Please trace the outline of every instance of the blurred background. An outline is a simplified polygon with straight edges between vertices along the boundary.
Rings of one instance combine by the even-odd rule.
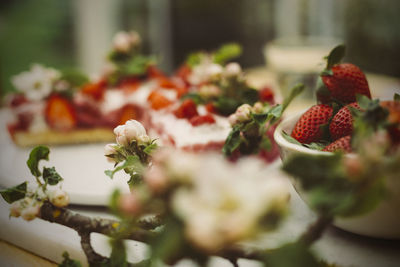
[[[321,56],[338,43],[345,43],[348,47],[346,60],[358,65],[367,72],[395,77],[400,77],[400,1],[394,0],[221,0],[200,0],[194,1],[179,0],[0,0],[0,81],[1,95],[13,90],[9,80],[11,76],[28,69],[32,63],[37,62],[57,68],[77,68],[91,75],[99,72],[114,34],[121,30],[135,30],[139,32],[144,42],[144,51],[159,55],[161,69],[169,73],[182,63],[188,53],[202,49],[214,49],[227,42],[239,42],[243,47],[244,53],[238,61],[246,68],[266,66],[277,71],[296,71],[293,62],[302,69],[306,69],[308,64],[312,70],[317,63],[307,59],[313,56],[320,60]]]

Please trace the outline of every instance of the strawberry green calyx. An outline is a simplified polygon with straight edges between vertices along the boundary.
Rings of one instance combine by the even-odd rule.
[[[329,54],[326,58],[327,60],[327,64],[326,69],[320,74],[324,75],[328,75],[329,74],[324,72],[326,72],[332,68],[335,65],[341,62],[341,61],[344,57],[345,53],[346,50],[345,45],[341,44],[341,45],[336,46]]]

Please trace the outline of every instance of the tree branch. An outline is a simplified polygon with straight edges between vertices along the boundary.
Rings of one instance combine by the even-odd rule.
[[[112,236],[118,233],[121,226],[119,221],[108,219],[101,218],[97,218],[86,216],[76,213],[64,208],[58,208],[54,206],[48,202],[44,202],[41,208],[40,214],[40,218],[47,221],[63,225],[73,229],[79,233],[98,233],[103,234],[108,236]],[[132,231],[127,238],[133,240],[148,243],[155,233],[138,228]]]
[[[310,245],[321,237],[324,231],[332,222],[334,217],[321,215],[312,225],[310,225],[306,232],[301,235],[299,239],[300,242],[303,242],[306,246],[310,246]]]

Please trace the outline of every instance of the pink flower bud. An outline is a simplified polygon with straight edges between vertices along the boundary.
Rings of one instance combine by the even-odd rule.
[[[66,192],[59,189],[56,189],[56,190],[52,192],[50,197],[50,201],[54,206],[59,207],[64,207],[68,205],[69,203],[69,197],[67,193]]]
[[[238,122],[238,118],[237,118],[236,114],[231,114],[228,118],[228,120],[231,126],[233,126]]]
[[[161,192],[166,188],[168,183],[168,179],[167,177],[161,168],[162,167],[157,166],[153,166],[153,167],[147,170],[144,176],[144,180],[147,185],[155,192]]]
[[[140,212],[141,208],[141,204],[139,199],[137,195],[133,192],[131,193],[121,195],[118,201],[118,206],[121,212],[122,212],[127,215],[136,215]]]

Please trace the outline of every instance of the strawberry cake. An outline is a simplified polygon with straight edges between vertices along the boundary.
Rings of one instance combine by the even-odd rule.
[[[156,138],[161,144],[191,151],[220,150],[232,128],[227,117],[236,111],[237,107],[244,104],[252,105],[258,101],[273,103],[274,98],[271,90],[267,88],[259,90],[248,85],[245,75],[237,63],[227,62],[240,53],[240,47],[234,44],[225,45],[213,53],[200,52],[189,56],[187,61],[171,76],[167,76],[156,67],[153,57],[144,56],[139,52],[140,38],[135,32],[117,34],[104,71],[99,78],[90,80],[81,74],[64,72],[39,65],[33,65],[31,69],[14,77],[12,81],[18,92],[10,98],[9,106],[14,118],[8,125],[9,133],[16,144],[22,146],[31,146],[39,144],[56,145],[63,144],[97,142],[107,142],[114,139],[113,129],[131,119],[139,120],[148,130],[152,138]]]

